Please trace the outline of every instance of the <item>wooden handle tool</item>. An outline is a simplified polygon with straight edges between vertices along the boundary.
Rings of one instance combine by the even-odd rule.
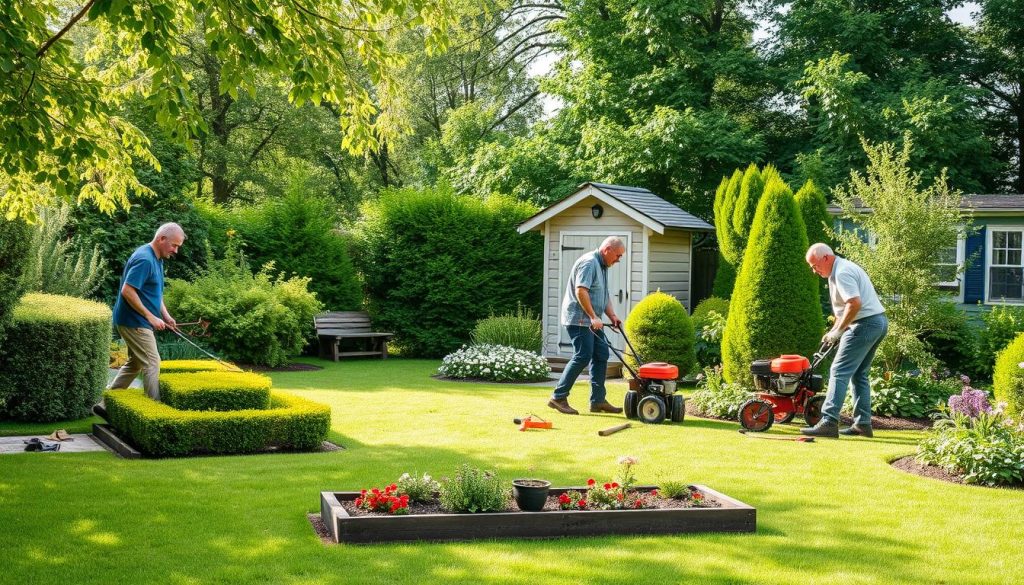
[[[631,427],[631,423],[626,423],[598,431],[599,436],[608,436],[617,432]]]

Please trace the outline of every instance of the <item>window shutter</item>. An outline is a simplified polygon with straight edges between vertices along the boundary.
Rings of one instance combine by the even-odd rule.
[[[964,304],[972,304],[984,301],[986,252],[985,251],[986,229],[983,225],[978,232],[971,235],[966,239],[965,248],[965,257],[970,264],[964,274]]]

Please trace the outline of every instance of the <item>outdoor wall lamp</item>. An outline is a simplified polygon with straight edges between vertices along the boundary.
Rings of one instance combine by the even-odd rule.
[[[603,208],[600,204],[596,204],[591,207],[592,214],[595,219],[599,219],[603,214]]]

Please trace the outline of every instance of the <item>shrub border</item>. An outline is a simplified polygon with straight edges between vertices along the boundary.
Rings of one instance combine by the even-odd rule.
[[[108,420],[121,437],[147,456],[155,457],[182,456],[197,454],[230,454],[255,453],[274,447],[291,450],[317,450],[326,438],[330,427],[331,412],[329,407],[303,398],[271,390],[271,408],[267,410],[215,411],[183,411],[150,399],[140,390],[129,389],[104,392]],[[257,438],[252,435],[253,427],[263,427]]]

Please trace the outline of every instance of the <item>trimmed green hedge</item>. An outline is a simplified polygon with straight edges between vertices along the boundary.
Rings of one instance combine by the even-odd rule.
[[[1013,416],[1019,416],[1024,414],[1024,371],[1019,364],[1024,361],[1024,334],[1020,334],[1004,349],[997,354],[993,377],[993,392],[995,401],[1007,403],[1007,413]]]
[[[233,371],[223,364],[213,360],[203,359],[184,359],[180,360],[161,360],[160,369],[161,374],[176,373],[213,372],[211,371],[229,372]]]
[[[259,374],[244,372],[209,371],[205,372],[161,374],[160,379],[161,400],[168,405],[179,410],[225,411],[255,409],[264,410],[270,407],[271,381],[268,377]]]
[[[42,294],[28,294],[15,307],[7,338],[0,349],[0,416],[22,421],[45,422],[88,417],[92,406],[97,403],[107,381],[111,327],[111,311],[106,305],[73,297]]]
[[[223,412],[211,411],[183,411],[150,399],[137,389],[108,391],[104,393],[108,419],[117,431],[144,454],[157,457],[178,456],[203,453],[218,454],[252,453],[275,447],[292,450],[316,450],[326,438],[330,425],[330,407],[285,393],[272,392],[270,409]]]

